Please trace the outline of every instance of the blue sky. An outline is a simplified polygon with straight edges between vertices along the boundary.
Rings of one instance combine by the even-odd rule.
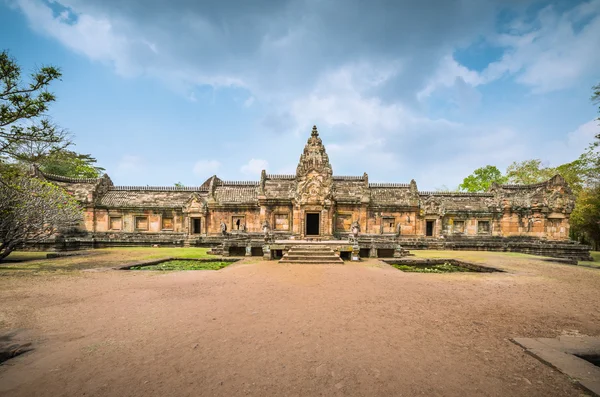
[[[214,173],[228,180],[257,180],[263,167],[270,173],[293,173],[313,123],[317,125],[330,157],[335,175],[360,175],[367,171],[371,181],[407,182],[414,178],[422,190],[456,186],[477,167],[493,164],[504,170],[511,162],[538,157],[553,166],[575,159],[599,131],[595,106],[590,102],[591,86],[600,82],[600,0],[583,1],[463,0],[396,1],[311,0],[209,1],[105,0],[0,0],[0,48],[9,50],[26,71],[47,63],[61,67],[64,77],[52,87],[58,98],[50,112],[52,119],[75,135],[76,150],[94,155],[117,185],[198,185]]]

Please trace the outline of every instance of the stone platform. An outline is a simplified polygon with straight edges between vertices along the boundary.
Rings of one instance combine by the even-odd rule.
[[[304,243],[292,246],[279,262],[279,263],[290,264],[343,264],[343,262],[338,253],[337,255],[329,244],[310,244]]]

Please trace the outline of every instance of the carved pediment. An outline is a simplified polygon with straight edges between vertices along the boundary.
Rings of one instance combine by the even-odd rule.
[[[200,196],[195,193],[191,195],[184,208],[184,212],[189,213],[194,212],[198,212],[203,213],[207,211],[207,203]]]
[[[312,204],[323,203],[327,200],[331,200],[332,194],[333,182],[332,169],[324,147],[318,133],[316,126],[314,126],[310,137],[300,158],[296,174],[297,178],[296,197],[297,202],[303,204]]]
[[[330,200],[332,195],[332,190],[333,182],[332,178],[314,171],[299,179],[297,187],[296,201],[302,204],[311,204],[324,203],[325,200]]]

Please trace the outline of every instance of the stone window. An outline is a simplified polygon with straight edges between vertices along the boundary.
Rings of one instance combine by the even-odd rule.
[[[478,221],[477,227],[478,233],[490,233],[490,221],[480,221],[482,220]]]
[[[173,218],[171,217],[163,217],[162,220],[162,229],[165,230],[173,230]]]
[[[122,230],[122,217],[110,217],[109,224],[109,229],[112,230]]]
[[[274,229],[276,230],[280,230],[285,231],[289,230],[289,215],[287,214],[275,214],[274,217]]]
[[[245,216],[232,216],[232,230],[244,230],[245,224]]]
[[[395,233],[395,218],[391,217],[385,217],[383,218],[382,219],[382,232],[385,233]]]
[[[456,234],[463,234],[465,231],[465,222],[461,220],[462,221],[454,221],[453,226],[453,233]]]
[[[148,217],[144,216],[137,216],[139,217],[135,217],[135,229],[138,230],[148,230],[148,225],[149,227],[148,221]]]
[[[337,214],[336,219],[336,231],[341,232],[349,232],[351,227],[352,221],[352,215],[350,214]]]

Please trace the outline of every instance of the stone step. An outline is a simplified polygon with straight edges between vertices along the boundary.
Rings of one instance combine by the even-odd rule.
[[[313,256],[326,255],[330,255],[335,254],[331,251],[295,251],[292,250],[288,251],[288,254],[300,255]]]
[[[289,260],[293,260],[298,261],[298,260],[325,261],[338,261],[340,258],[337,256],[317,256],[319,257],[313,256],[309,257],[305,256],[285,256],[281,259]]]
[[[303,245],[299,246],[292,246],[279,262],[280,263],[307,264],[326,264],[343,263],[343,261],[330,247],[315,245]]]
[[[331,248],[327,247],[322,247],[324,246],[318,247],[320,246],[314,247],[302,245],[299,246],[295,245],[291,247],[290,250],[295,250],[314,251],[331,251]]]
[[[279,263],[300,263],[321,264],[343,263],[345,262],[340,258],[335,257],[337,258],[331,258],[331,260],[325,260],[327,261],[322,260],[300,259],[288,259],[284,258],[279,261]]]

